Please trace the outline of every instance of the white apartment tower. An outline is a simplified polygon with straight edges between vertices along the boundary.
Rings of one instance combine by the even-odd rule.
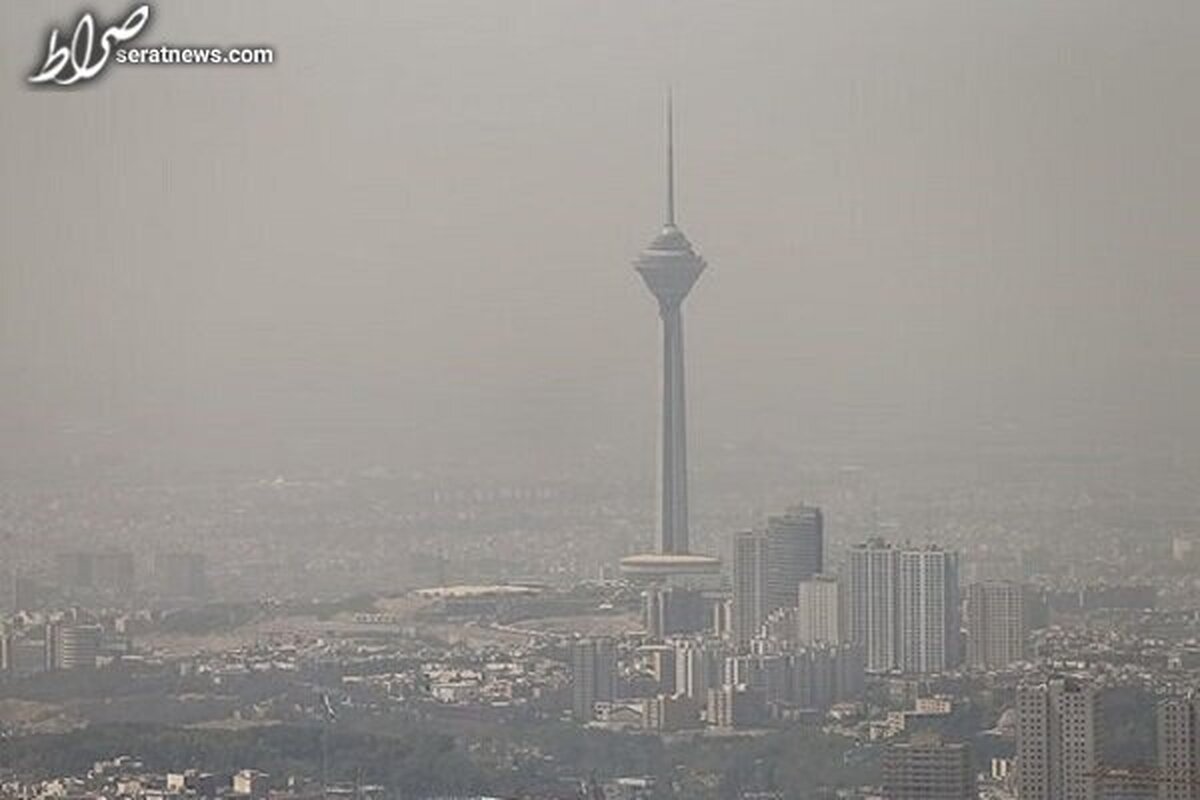
[[[878,538],[850,549],[846,578],[845,605],[846,637],[864,649],[868,671],[876,672],[901,671],[920,674],[942,672],[957,665],[960,659],[960,620],[959,558],[957,553],[934,547],[897,549]]]
[[[879,538],[850,549],[846,581],[847,619],[847,633],[850,640],[864,648],[867,670],[873,672],[887,672],[895,668],[898,661],[896,599],[898,576],[897,551]]]
[[[900,550],[898,557],[899,668],[906,673],[939,673],[959,664],[960,621],[959,558],[957,553],[934,548],[916,550]]]
[[[733,609],[732,632],[734,644],[738,647],[745,647],[758,632],[768,613],[767,603],[768,557],[768,540],[764,533],[753,531],[743,531],[734,535],[733,548]]]

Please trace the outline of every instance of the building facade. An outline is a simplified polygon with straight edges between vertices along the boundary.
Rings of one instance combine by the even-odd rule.
[[[796,606],[799,583],[823,571],[824,563],[824,537],[823,514],[819,508],[804,505],[790,507],[784,514],[768,517],[766,533],[769,561],[767,579],[767,613],[777,608]]]
[[[888,800],[975,800],[978,796],[970,752],[964,744],[944,743],[937,737],[915,737],[912,741],[889,746],[883,756],[883,799]]]
[[[612,701],[616,695],[617,671],[615,647],[613,641],[605,637],[578,640],[572,647],[572,674],[573,714],[576,721],[587,722],[594,719],[595,704],[600,701]]]
[[[1023,800],[1096,800],[1096,780],[1099,750],[1097,739],[1099,716],[1098,692],[1088,684],[1069,678],[1057,678],[1045,683],[1021,686],[1017,692],[1017,730],[1016,753],[1018,796]]]
[[[898,624],[896,602],[898,571],[897,551],[882,540],[875,539],[850,549],[846,579],[847,633],[850,640],[864,648],[867,671],[886,672],[895,668],[898,657]]]
[[[768,613],[768,600],[767,589],[769,557],[767,536],[763,532],[743,531],[734,535],[733,546],[733,601],[732,638],[736,646],[745,647],[756,636]]]
[[[901,550],[898,555],[898,582],[899,668],[906,673],[937,673],[958,666],[961,635],[959,577],[959,558],[957,553],[936,548]]]
[[[825,575],[818,574],[800,582],[798,590],[796,621],[796,641],[802,645],[821,643],[838,644],[842,640],[841,587],[836,579]]]
[[[1025,602],[1025,589],[1021,584],[1005,581],[992,581],[972,584],[967,591],[967,665],[976,670],[1000,669],[1022,660],[1025,656],[1027,633]]]
[[[1200,800],[1200,700],[1193,695],[1171,698],[1159,702],[1156,711],[1157,754],[1159,774],[1163,777],[1160,787],[1159,800]]]
[[[877,673],[898,670],[915,674],[937,673],[957,666],[961,659],[961,625],[958,553],[934,547],[898,549],[878,538],[850,549],[844,590],[846,638],[864,648],[868,670]]]

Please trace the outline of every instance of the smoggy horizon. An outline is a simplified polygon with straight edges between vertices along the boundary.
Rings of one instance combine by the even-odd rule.
[[[1200,113],[1189,95],[1200,63],[1193,43],[1200,11],[1188,3],[820,4],[617,3],[598,5],[204,3],[155,5],[144,43],[264,43],[276,48],[277,65],[260,69],[114,67],[94,84],[71,92],[31,91],[19,79],[39,62],[48,26],[70,27],[80,10],[66,1],[0,9],[4,249],[0,288],[0,423],[10,468],[65,465],[80,451],[181,469],[195,462],[268,467],[328,459],[413,465],[435,457],[494,463],[515,452],[530,469],[558,470],[600,459],[652,471],[658,385],[658,316],[631,263],[663,221],[663,95],[675,90],[679,223],[710,264],[685,313],[692,464],[730,447],[867,458],[937,450],[1178,456],[1197,443],[1198,361],[1196,196]],[[96,3],[103,20],[122,16],[126,3]]]

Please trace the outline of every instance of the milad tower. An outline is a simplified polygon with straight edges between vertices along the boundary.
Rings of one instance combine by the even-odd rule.
[[[714,574],[721,568],[718,559],[689,553],[685,374],[682,306],[684,300],[706,267],[706,263],[675,223],[674,131],[672,101],[667,97],[666,204],[665,220],[661,231],[634,261],[635,268],[656,300],[662,322],[661,434],[658,485],[658,553],[628,556],[621,561],[622,572],[631,577],[670,582],[670,578]]]

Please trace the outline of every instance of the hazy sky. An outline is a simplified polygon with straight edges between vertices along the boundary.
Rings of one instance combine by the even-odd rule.
[[[629,263],[662,221],[663,88],[675,85],[680,223],[711,265],[686,305],[691,434],[700,451],[722,443],[914,440],[995,435],[1079,444],[1139,441],[1147,448],[1200,443],[1200,318],[1197,314],[1200,187],[1200,5],[1190,0],[774,2],[296,2],[158,2],[140,44],[271,44],[278,59],[272,68],[113,67],[96,83],[71,92],[29,91],[23,78],[41,59],[48,26],[72,27],[82,7],[72,1],[8,0],[0,6],[0,417],[7,460],[72,448],[75,436],[106,435],[117,449],[161,448],[180,457],[215,443],[271,460],[318,441],[364,460],[420,458],[433,447],[563,461],[605,444],[639,462],[653,458],[658,340],[656,308]],[[131,3],[92,2],[102,19],[123,16]]]

